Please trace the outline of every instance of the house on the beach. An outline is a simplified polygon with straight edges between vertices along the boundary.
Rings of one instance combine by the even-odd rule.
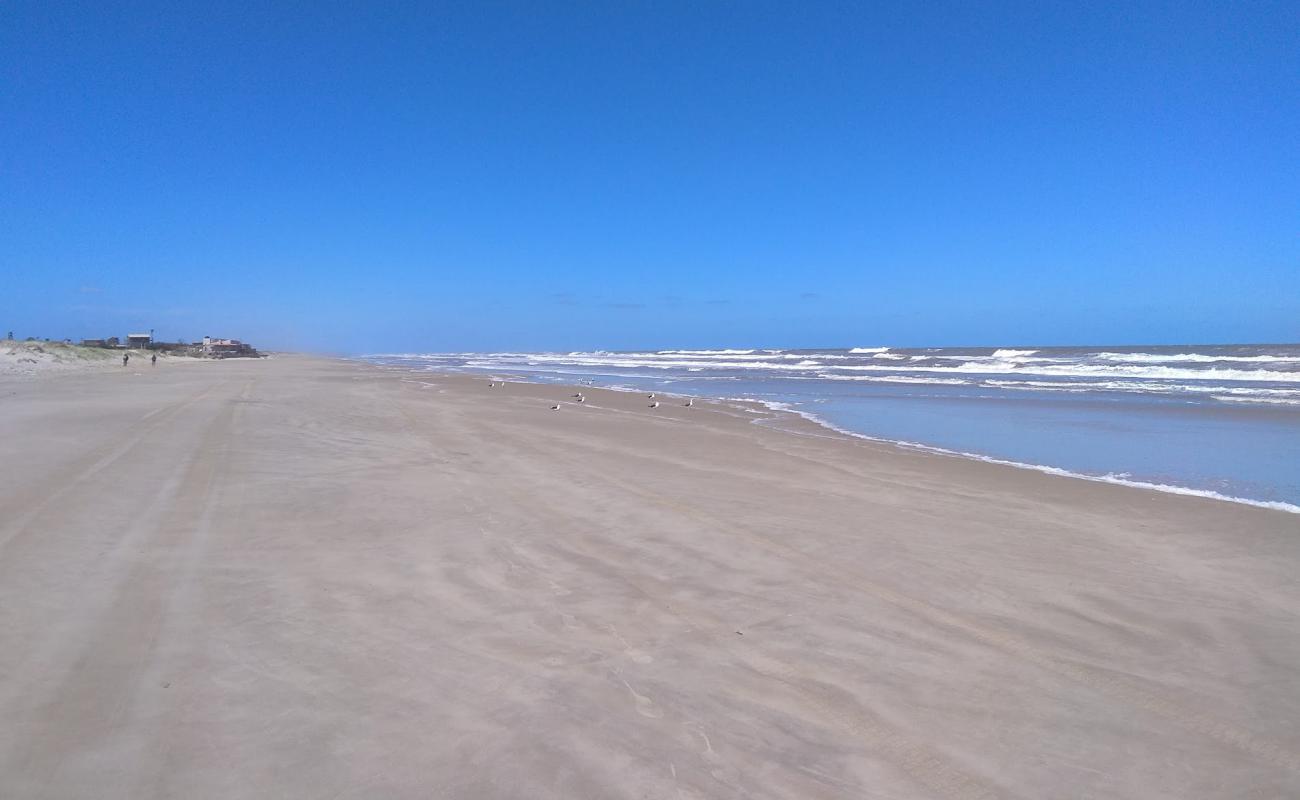
[[[127,337],[127,347],[133,349],[146,349],[151,346],[153,338],[152,331],[148,333],[130,333]]]
[[[117,336],[100,339],[85,339],[81,340],[81,346],[85,347],[108,348],[116,348],[120,346],[120,342]]]
[[[200,351],[203,355],[216,358],[239,357],[258,357],[258,353],[251,345],[234,339],[219,339],[205,336],[198,346]]]

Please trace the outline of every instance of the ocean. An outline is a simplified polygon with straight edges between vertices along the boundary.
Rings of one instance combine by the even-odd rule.
[[[372,363],[416,370],[467,372],[537,382],[582,383],[616,389],[645,390],[719,399],[749,399],[799,413],[845,433],[1030,468],[1183,493],[1206,495],[1300,513],[1300,345],[1282,345],[947,348],[751,349],[673,350],[632,352],[389,354],[365,356]]]

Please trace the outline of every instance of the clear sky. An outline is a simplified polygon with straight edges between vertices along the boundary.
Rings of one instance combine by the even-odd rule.
[[[266,346],[343,352],[678,347],[1300,341],[1300,3],[1276,3],[648,3],[4,3],[0,8],[0,335],[101,336],[154,327],[166,339],[235,335]]]

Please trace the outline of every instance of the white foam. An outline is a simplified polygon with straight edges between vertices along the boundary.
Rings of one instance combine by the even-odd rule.
[[[663,350],[656,353],[646,355],[746,355],[755,353],[756,351],[752,349],[731,349],[709,350],[684,350]],[[569,355],[578,355],[572,353]]]
[[[1129,362],[1087,363],[1089,356],[1068,360],[1028,356],[1029,350],[998,350],[998,354],[1018,354],[1007,358],[988,356],[908,356],[887,352],[889,348],[855,348],[873,361],[894,362],[910,357],[908,364],[862,363],[862,357],[830,353],[776,353],[753,351],[667,351],[648,353],[575,352],[571,353],[419,354],[406,353],[372,357],[405,363],[422,362],[447,368],[552,370],[560,374],[572,369],[684,371],[694,372],[727,370],[777,372],[792,377],[843,379],[841,374],[820,373],[821,368],[844,374],[881,373],[893,376],[895,384],[909,382],[898,378],[931,375],[980,376],[987,385],[1005,388],[1073,392],[1093,390],[1167,393],[1222,394],[1265,394],[1279,390],[1266,387],[1261,383],[1300,384],[1300,371],[1254,369],[1177,367],[1137,360]],[[923,365],[911,363],[928,357],[958,362],[950,365]],[[1127,358],[1152,354],[1112,354]],[[1085,379],[1067,382],[1050,379]]]
[[[949,367],[910,365],[901,369],[912,372],[983,374],[996,375],[1027,375],[1095,378],[1124,377],[1174,380],[1205,380],[1300,383],[1300,372],[1287,372],[1263,370],[1217,369],[1192,369],[1158,366],[1068,364],[1061,363],[1028,365],[1021,362],[1005,360],[968,361]],[[836,366],[834,369],[864,371],[897,371],[899,367],[866,364]]]
[[[1068,382],[1058,381],[985,379],[984,384],[1001,388],[1073,392],[1106,391],[1132,392],[1136,393],[1195,394],[1209,395],[1226,394],[1290,403],[1289,397],[1300,399],[1300,389],[1284,389],[1242,386],[1228,386],[1132,380]]]
[[[1288,399],[1272,397],[1227,396],[1223,395],[1211,395],[1214,400],[1247,403],[1300,406],[1300,399]]]
[[[819,377],[840,379],[839,375],[813,373],[823,367],[838,373],[883,373],[895,376],[950,375],[989,376],[982,379],[990,386],[1080,392],[1088,389],[1164,393],[1239,393],[1228,384],[1300,384],[1300,371],[1216,367],[1170,366],[1145,360],[1154,354],[1103,354],[1132,360],[1097,363],[1088,356],[1067,359],[1025,355],[1036,351],[1003,349],[990,356],[909,356],[893,353],[883,348],[854,348],[859,356],[830,353],[780,353],[734,350],[616,353],[601,351],[567,353],[421,354],[404,353],[373,357],[406,363],[416,362],[474,369],[550,369],[561,373],[567,369],[651,369],[659,371],[683,370],[691,372],[730,370],[776,372],[794,377]],[[930,357],[957,363],[924,365],[913,363]],[[1087,380],[1053,385],[1052,378]],[[1270,389],[1254,385],[1247,392],[1262,394]],[[1202,359],[1201,354],[1175,354],[1181,357]],[[865,362],[892,362],[910,358],[905,364]],[[1279,356],[1267,356],[1278,363],[1286,360]],[[1209,361],[1224,360],[1203,356]],[[1242,361],[1257,357],[1241,356]]]
[[[852,354],[867,354],[882,353],[888,351],[890,347],[870,347],[866,348],[851,348],[848,352]]]
[[[734,369],[794,371],[822,366],[820,362],[801,356],[794,356],[801,359],[798,363],[777,362],[769,360],[773,356],[750,356],[742,355],[728,356],[725,360],[708,357],[673,356],[666,354],[584,354],[580,356],[549,354],[520,354],[511,356],[497,355],[468,362],[467,366],[482,368],[494,368],[549,367],[554,366],[644,368],[664,370],[677,368]]]
[[[1266,363],[1300,363],[1300,358],[1294,357],[1270,355],[1238,356],[1191,353],[1167,354],[1101,352],[1086,357],[1093,360],[1127,363],[1171,363],[1182,362],[1205,363],[1219,362]]]
[[[997,349],[992,355],[993,358],[1012,359],[1033,355],[1040,351],[1034,350]]]
[[[971,385],[973,381],[960,378],[949,378],[899,375],[877,376],[842,375],[818,374],[817,378],[840,381],[856,381],[886,383],[942,385]]]

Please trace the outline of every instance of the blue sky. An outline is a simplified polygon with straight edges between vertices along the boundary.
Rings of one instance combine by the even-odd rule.
[[[233,334],[268,346],[341,352],[668,347],[1300,341],[1300,5],[1197,3],[774,4],[762,3],[123,4],[15,3],[0,8],[0,333],[76,338],[155,328],[166,339]]]

